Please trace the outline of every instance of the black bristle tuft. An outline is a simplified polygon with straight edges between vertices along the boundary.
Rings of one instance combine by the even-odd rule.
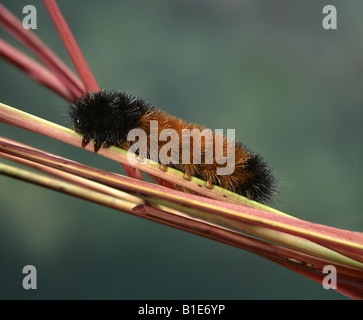
[[[92,138],[94,141],[94,149],[96,153],[101,146],[107,147],[111,145],[118,145],[125,141],[130,130],[137,127],[140,117],[152,107],[141,99],[126,93],[114,91],[103,90],[99,92],[88,92],[70,106],[69,115],[73,121],[74,129],[83,136],[82,147],[86,146]]]
[[[255,201],[263,203],[268,203],[272,200],[276,193],[277,185],[275,177],[271,170],[265,161],[257,154],[251,151],[251,156],[247,160],[245,164],[245,169],[246,175],[251,177],[245,181],[241,179],[239,184],[236,188],[235,192]]]

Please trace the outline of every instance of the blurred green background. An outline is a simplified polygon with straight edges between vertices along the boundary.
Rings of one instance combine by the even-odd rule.
[[[59,5],[101,88],[124,90],[144,98],[163,110],[191,122],[196,122],[211,128],[236,129],[236,137],[264,157],[275,171],[280,184],[280,196],[274,207],[302,219],[344,229],[363,231],[363,216],[361,211],[363,150],[362,146],[363,90],[363,3],[359,1],[287,1],[218,0],[78,1],[62,0]],[[0,176],[0,299],[41,299],[345,299],[345,297],[314,282],[250,253],[193,235],[6,177]],[[15,68],[0,60],[0,101],[12,106],[62,125],[71,127],[67,114],[67,103],[51,92],[29,79]],[[48,138],[0,124],[1,135],[83,163],[116,172],[123,172],[118,163]],[[71,62],[41,1],[1,1],[21,19],[23,5],[34,4],[38,11],[38,28],[35,33],[71,67]],[[328,4],[336,5],[338,13],[338,29],[326,31],[322,26],[322,7]],[[29,264],[36,266],[38,273],[38,289],[26,291],[22,287],[22,268]],[[1,36],[8,40],[8,36],[1,30]]]

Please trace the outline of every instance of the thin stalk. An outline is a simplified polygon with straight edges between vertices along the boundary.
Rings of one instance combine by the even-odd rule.
[[[0,162],[0,172],[5,175],[22,180],[30,182],[37,185],[44,186],[50,189],[55,190],[67,194],[76,196],[83,199],[101,204],[115,209],[122,210],[128,212],[132,212],[132,210],[135,206],[135,204],[131,202],[114,198],[114,197],[104,195],[104,194],[74,185],[70,183],[51,177],[32,172],[4,164]]]
[[[34,80],[55,92],[65,99],[71,101],[74,97],[69,89],[52,73],[47,69],[37,62],[21,52],[0,38],[0,56],[18,68]]]
[[[68,26],[55,1],[56,0],[42,0],[62,40],[69,55],[78,74],[81,79],[86,91],[98,91],[100,90],[88,66],[79,47],[72,34]]]
[[[80,176],[56,169],[52,167],[45,165],[39,163],[34,161],[29,160],[8,154],[2,153],[1,154],[2,157],[43,172],[78,186],[114,197],[123,200],[127,201],[132,202],[136,205],[145,204],[145,200],[138,196],[131,195],[131,194],[105,185],[94,181],[89,180]]]
[[[44,65],[48,67],[50,71],[56,75],[60,80],[72,93],[72,99],[68,101],[74,101],[85,92],[83,84],[63,62],[59,59],[55,53],[51,50],[30,30],[24,29],[21,22],[8,10],[0,3],[0,26],[28,49],[34,53]]]

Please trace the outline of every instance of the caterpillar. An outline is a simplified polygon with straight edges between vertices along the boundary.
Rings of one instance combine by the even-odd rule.
[[[113,145],[128,150],[133,143],[127,140],[128,134],[132,129],[141,129],[147,134],[147,157],[150,158],[150,125],[151,121],[157,121],[159,133],[165,129],[173,129],[178,133],[180,145],[182,145],[182,131],[186,129],[191,130],[195,129],[202,130],[206,127],[191,123],[170,115],[139,98],[127,93],[115,90],[103,90],[96,92],[88,92],[70,105],[69,114],[73,122],[74,130],[82,135],[82,146],[85,147],[93,138],[94,142],[94,151],[97,152],[101,147],[106,148]],[[232,174],[226,175],[217,175],[218,164],[214,156],[212,163],[206,161],[206,153],[207,143],[203,141],[200,155],[201,163],[183,163],[181,157],[174,162],[169,163],[168,166],[184,172],[184,178],[188,180],[192,176],[205,181],[207,186],[216,185],[256,201],[263,203],[270,202],[276,190],[276,182],[273,173],[261,156],[249,149],[239,142],[234,142],[234,170]],[[226,156],[227,138],[223,135],[223,154]],[[158,143],[159,152],[166,142]],[[183,187],[173,186],[177,189],[187,191]],[[158,177],[152,177],[157,182],[162,182]],[[213,143],[217,137],[213,133]],[[189,157],[193,159],[193,151]]]

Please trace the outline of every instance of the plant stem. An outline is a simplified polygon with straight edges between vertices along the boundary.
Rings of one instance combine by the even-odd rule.
[[[61,38],[77,72],[82,81],[85,88],[86,92],[93,91],[98,91],[100,90],[84,58],[82,53],[77,44],[68,26],[55,1],[56,0],[42,0]]]
[[[72,98],[68,101],[74,101],[85,92],[84,86],[68,67],[59,59],[55,53],[51,50],[30,30],[24,29],[21,22],[9,11],[0,3],[0,25],[10,34],[22,44],[36,55],[49,69],[72,93]]]
[[[24,54],[9,44],[4,41],[5,40],[0,39],[0,56],[7,60],[9,62],[17,67],[34,80],[55,92],[65,99],[71,101],[74,97],[71,92],[56,76],[34,60]]]

